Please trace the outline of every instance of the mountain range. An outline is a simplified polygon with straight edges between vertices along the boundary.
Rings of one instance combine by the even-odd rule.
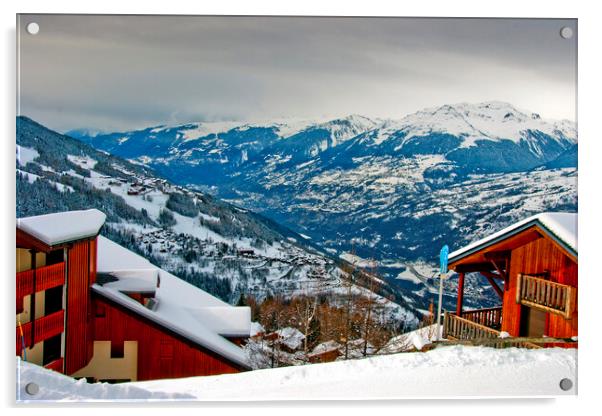
[[[433,259],[442,243],[455,247],[527,215],[545,210],[576,210],[577,140],[576,126],[573,122],[545,120],[539,114],[518,109],[508,103],[494,102],[447,105],[420,111],[396,120],[373,119],[357,115],[325,121],[278,121],[263,123],[192,123],[175,126],[156,126],[128,132],[88,135],[75,132],[69,133],[97,148],[153,169],[176,183],[204,190],[224,199],[258,212],[306,236],[332,254],[343,255],[353,250],[358,256],[378,259],[383,264]]]

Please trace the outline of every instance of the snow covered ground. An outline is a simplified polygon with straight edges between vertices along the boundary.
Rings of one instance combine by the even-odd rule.
[[[499,350],[485,347],[450,346],[437,348],[426,353],[402,353],[321,364],[251,371],[240,374],[128,383],[116,385],[102,384],[87,384],[18,360],[17,365],[17,401],[59,400],[70,401],[135,400],[253,400],[386,399],[411,397],[490,396],[514,397],[523,396],[575,395],[577,391],[576,378],[577,350],[559,348],[532,350],[512,348]],[[39,391],[34,397],[27,394],[24,387],[31,382],[39,384]],[[574,383],[570,390],[564,391],[558,386],[565,377]]]

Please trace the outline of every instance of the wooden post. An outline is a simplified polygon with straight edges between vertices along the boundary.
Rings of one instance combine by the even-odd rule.
[[[36,270],[37,266],[36,261],[36,251],[32,249],[30,252],[31,256],[32,280],[32,293],[30,297],[30,312],[31,332],[30,343],[29,348],[33,348],[35,344],[35,331],[36,309]]]
[[[459,273],[458,290],[457,305],[456,312],[457,316],[461,316],[462,312],[463,303],[464,285],[465,274],[466,273],[463,272]]]
[[[445,339],[447,338],[447,325],[449,324],[449,320],[448,313],[446,310],[444,313],[443,327],[442,332],[442,338]],[[436,329],[439,330],[439,328]]]

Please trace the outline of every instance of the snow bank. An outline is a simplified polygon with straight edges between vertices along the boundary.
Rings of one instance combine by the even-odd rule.
[[[329,363],[261,370],[234,375],[136,383],[132,385],[155,392],[179,392],[192,395],[200,399],[207,400],[334,399],[366,399],[441,396],[518,396],[575,394],[576,387],[564,393],[559,387],[560,380],[567,377],[576,382],[576,351],[571,349],[551,349],[531,350],[511,348],[500,350],[484,347],[453,346],[440,348],[424,353],[406,353]]]
[[[118,385],[94,384],[90,385],[67,378],[27,364],[22,367],[17,389],[21,399],[34,399],[24,394],[24,385],[33,380],[40,386],[40,392],[35,399],[82,399],[87,400],[157,398],[192,398],[201,400],[372,399],[415,397],[478,396],[501,396],[506,397],[529,396],[576,395],[576,350],[556,348],[531,350],[513,348],[497,349],[482,347],[450,346],[435,349],[425,353],[405,353],[371,357],[365,359],[252,371],[243,373],[215,376],[128,383]],[[572,379],[574,387],[565,393],[558,385],[563,378]]]
[[[172,393],[152,392],[132,385],[100,383],[88,384],[85,379],[77,380],[24,361],[17,357],[17,386],[16,393],[18,402],[41,401],[101,401],[108,400],[112,401],[119,400],[135,401],[187,399],[195,398],[194,396],[178,393]],[[39,387],[39,392],[32,396],[26,392],[25,387],[32,382],[36,383]]]
[[[413,350],[413,349],[420,350],[425,346],[430,344],[437,339],[437,325],[433,324],[407,333],[402,334],[392,338],[379,350],[378,354],[390,354]],[[439,332],[441,335],[441,328]]]
[[[105,220],[107,215],[96,209],[88,209],[90,210],[71,211],[35,216],[17,219],[17,228],[31,235],[50,246],[70,241],[91,237],[97,235]]]

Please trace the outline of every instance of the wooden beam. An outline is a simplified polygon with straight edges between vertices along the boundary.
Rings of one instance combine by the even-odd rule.
[[[480,272],[482,275],[491,277],[493,279],[503,280],[503,277],[496,273],[491,272],[487,271],[484,271]]]
[[[494,276],[501,277],[492,273],[482,272],[480,273],[487,278],[492,287],[501,299],[503,300],[503,292],[494,280]]]
[[[496,262],[495,260],[492,260],[490,261],[496,270],[499,276],[501,276],[505,283],[507,280],[507,276],[506,271],[501,268]],[[506,264],[508,264],[507,261]]]
[[[465,273],[459,273],[458,290],[457,306],[456,313],[460,317],[462,313],[463,300],[464,290],[464,285]]]
[[[494,270],[493,265],[489,262],[483,262],[479,263],[459,264],[452,269],[458,273],[466,273],[486,271],[490,271]]]
[[[578,345],[578,341],[572,338],[541,337],[508,337],[504,338],[473,338],[473,339],[446,341],[445,345],[475,345],[508,344],[517,344],[521,343],[534,344],[556,344],[560,343],[565,344]]]
[[[485,253],[484,254],[485,259],[492,261],[505,261],[510,257],[510,253],[512,253],[508,250],[504,250],[502,251],[493,251]]]

